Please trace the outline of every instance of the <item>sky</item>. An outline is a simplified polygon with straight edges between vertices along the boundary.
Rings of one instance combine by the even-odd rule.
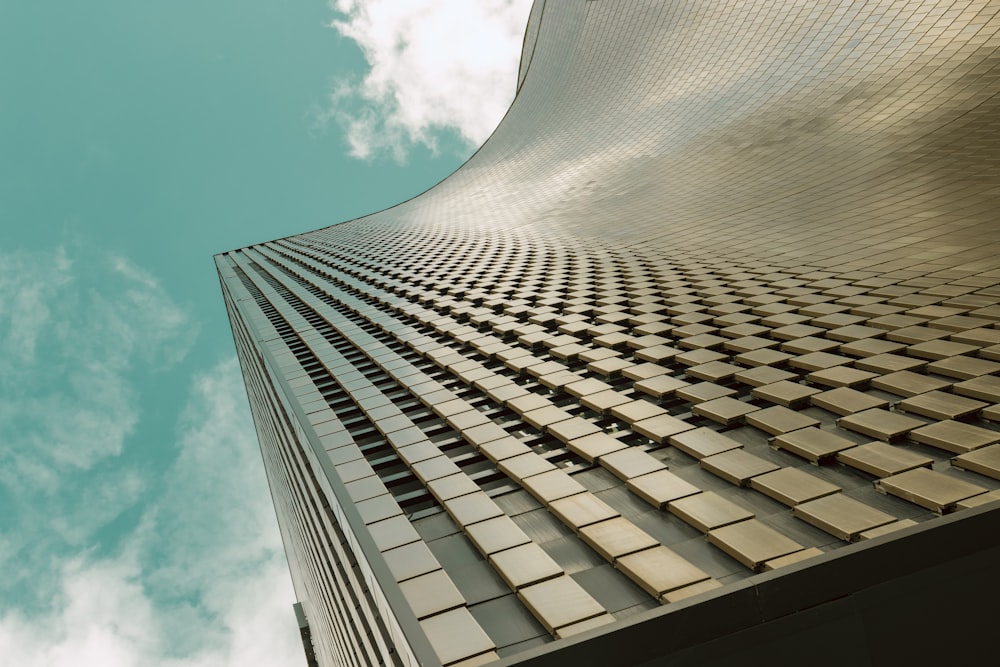
[[[0,573],[0,664],[33,667],[229,666],[302,665],[304,660],[291,606],[294,599],[212,258],[214,253],[325,226],[391,206],[427,189],[457,168],[488,136],[510,104],[530,0],[213,0],[92,0],[66,3],[0,2]]]

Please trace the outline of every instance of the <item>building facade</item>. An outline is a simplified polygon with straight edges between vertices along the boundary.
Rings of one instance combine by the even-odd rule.
[[[297,610],[311,659],[320,665],[645,664],[721,664],[733,655],[864,663],[933,655],[972,656],[989,644],[989,619],[971,606],[984,589],[995,591],[1000,475],[1000,1],[537,0],[528,20],[515,102],[493,136],[463,167],[431,190],[394,208],[316,231],[219,254],[216,261],[299,604]],[[962,631],[948,646],[922,638],[921,621]]]

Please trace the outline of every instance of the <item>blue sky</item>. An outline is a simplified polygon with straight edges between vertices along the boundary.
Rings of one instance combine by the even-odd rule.
[[[454,170],[494,128],[513,96],[518,55],[530,0],[343,0],[333,3],[283,0],[90,0],[86,3],[0,2],[0,571],[0,657],[17,666],[300,665],[303,659],[290,607],[293,598],[212,261],[213,253],[339,222],[395,204],[424,190]]]

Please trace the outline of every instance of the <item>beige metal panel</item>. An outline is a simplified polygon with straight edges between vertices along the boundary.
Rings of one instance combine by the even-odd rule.
[[[803,547],[793,540],[755,519],[751,519],[708,531],[708,540],[751,569],[758,570],[767,562],[789,554],[803,550]]]
[[[845,541],[855,541],[862,532],[895,522],[895,517],[851,498],[841,493],[837,493],[794,506],[793,512],[795,516]]]
[[[986,492],[985,488],[967,481],[950,476],[940,472],[923,468],[919,468],[881,479],[876,484],[876,488],[884,492],[910,501],[939,513],[951,511],[958,502]]]

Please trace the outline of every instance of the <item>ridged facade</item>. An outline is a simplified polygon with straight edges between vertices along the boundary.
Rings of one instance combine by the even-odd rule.
[[[528,22],[515,102],[493,136],[464,166],[432,190],[389,210],[308,233],[219,254],[216,260],[296,590],[320,665],[483,664],[501,657],[511,662],[561,638],[615,632],[616,621],[670,614],[670,603],[711,597],[763,571],[851,552],[859,541],[895,539],[1000,496],[1000,1],[536,1]]]

